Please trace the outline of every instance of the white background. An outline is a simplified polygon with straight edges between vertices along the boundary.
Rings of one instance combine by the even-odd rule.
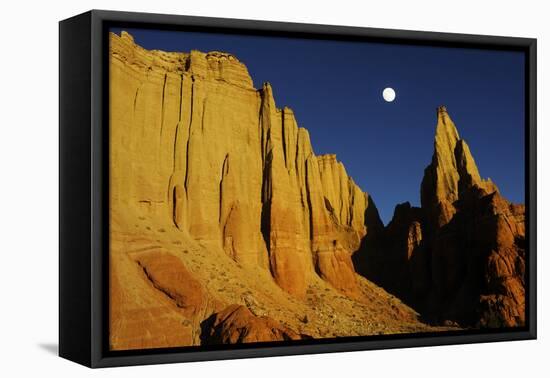
[[[77,377],[84,376],[150,377],[175,376],[196,377],[219,376],[227,377],[356,376],[388,376],[463,377],[467,376],[532,377],[549,376],[550,349],[547,300],[550,271],[546,254],[550,243],[547,217],[550,212],[548,196],[549,175],[545,165],[550,163],[550,136],[547,128],[549,51],[550,31],[545,1],[434,1],[404,0],[306,2],[297,0],[253,1],[228,0],[166,1],[78,1],[56,4],[50,1],[7,0],[1,4],[0,41],[0,355],[0,375],[4,377],[31,376],[37,375]],[[538,266],[539,340],[533,341],[331,354],[95,370],[87,369],[55,356],[57,346],[58,198],[58,21],[83,12],[91,8],[316,23],[449,32],[538,37],[538,139],[539,143],[538,166],[539,219]]]

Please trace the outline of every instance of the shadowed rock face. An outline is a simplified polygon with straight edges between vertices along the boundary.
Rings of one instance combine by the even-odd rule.
[[[111,117],[111,160],[111,194],[113,206],[171,222],[183,233],[201,242],[219,246],[239,264],[268,270],[279,286],[296,297],[303,298],[313,275],[317,274],[339,290],[353,296],[359,295],[351,254],[360,247],[362,238],[381,224],[373,200],[355,184],[335,155],[316,156],[310,142],[308,130],[299,128],[291,108],[276,108],[272,87],[268,84],[256,91],[245,66],[230,54],[215,52],[170,53],[146,50],[136,45],[130,35],[124,32],[119,36],[110,34],[111,62],[110,79]]]
[[[495,327],[506,327],[519,326],[525,323],[525,293],[524,286],[525,264],[525,251],[524,206],[511,204],[501,196],[496,185],[489,180],[481,179],[475,162],[465,141],[460,138],[456,128],[444,107],[439,107],[437,113],[438,117],[432,162],[426,169],[421,188],[421,208],[414,208],[407,204],[397,206],[392,220],[385,231],[383,246],[371,254],[373,263],[367,272],[368,276],[418,309],[429,319],[438,322],[449,320],[468,326]]]

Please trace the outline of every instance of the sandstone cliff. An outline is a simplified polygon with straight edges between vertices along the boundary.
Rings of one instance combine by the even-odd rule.
[[[356,185],[333,155],[315,156],[307,130],[299,128],[291,108],[276,108],[272,87],[266,83],[259,91],[254,88],[245,66],[230,54],[216,52],[204,54],[194,50],[190,54],[147,51],[136,45],[128,34],[122,33],[121,37],[111,34],[111,186],[112,200],[136,212],[159,218],[170,219],[176,227],[196,240],[219,245],[238,263],[268,268],[279,285],[290,293],[303,297],[310,276],[316,272],[338,289],[354,294],[357,290],[351,256],[371,226],[364,220],[367,211],[377,214],[373,200]]]
[[[439,107],[437,111],[437,122],[432,162],[425,170],[421,188],[421,208],[415,208],[406,203],[397,206],[392,220],[385,231],[384,239],[378,250],[365,253],[372,263],[368,267],[366,275],[416,308],[427,318],[437,322],[457,322],[464,326],[487,327],[509,327],[525,325],[525,249],[524,206],[509,203],[500,194],[496,185],[489,180],[481,179],[474,159],[466,142],[460,138],[458,132],[445,107]]]
[[[178,53],[146,50],[137,45],[128,33],[110,34],[110,111],[111,323],[111,347],[115,349],[148,348],[218,342],[244,342],[376,333],[417,331],[432,329],[420,323],[413,311],[357,274],[351,258],[366,236],[380,233],[383,228],[372,198],[355,184],[335,155],[316,156],[307,130],[299,127],[292,109],[276,107],[272,86],[266,84],[256,90],[244,64],[231,54],[219,52]]]

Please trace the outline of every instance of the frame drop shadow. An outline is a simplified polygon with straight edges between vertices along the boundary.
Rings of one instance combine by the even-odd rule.
[[[38,343],[37,346],[41,349],[47,352],[56,356],[58,356],[59,352],[59,348],[58,343]]]

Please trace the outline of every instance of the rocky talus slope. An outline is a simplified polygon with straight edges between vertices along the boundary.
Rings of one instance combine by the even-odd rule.
[[[421,188],[421,208],[416,208],[407,203],[396,206],[394,215],[377,247],[367,251],[361,251],[362,257],[371,263],[365,265],[365,275],[404,300],[418,310],[431,322],[456,323],[468,327],[510,327],[525,325],[525,209],[523,205],[512,204],[502,197],[496,185],[489,180],[481,179],[474,159],[466,142],[460,136],[445,107],[439,107],[432,162],[425,170]]]

